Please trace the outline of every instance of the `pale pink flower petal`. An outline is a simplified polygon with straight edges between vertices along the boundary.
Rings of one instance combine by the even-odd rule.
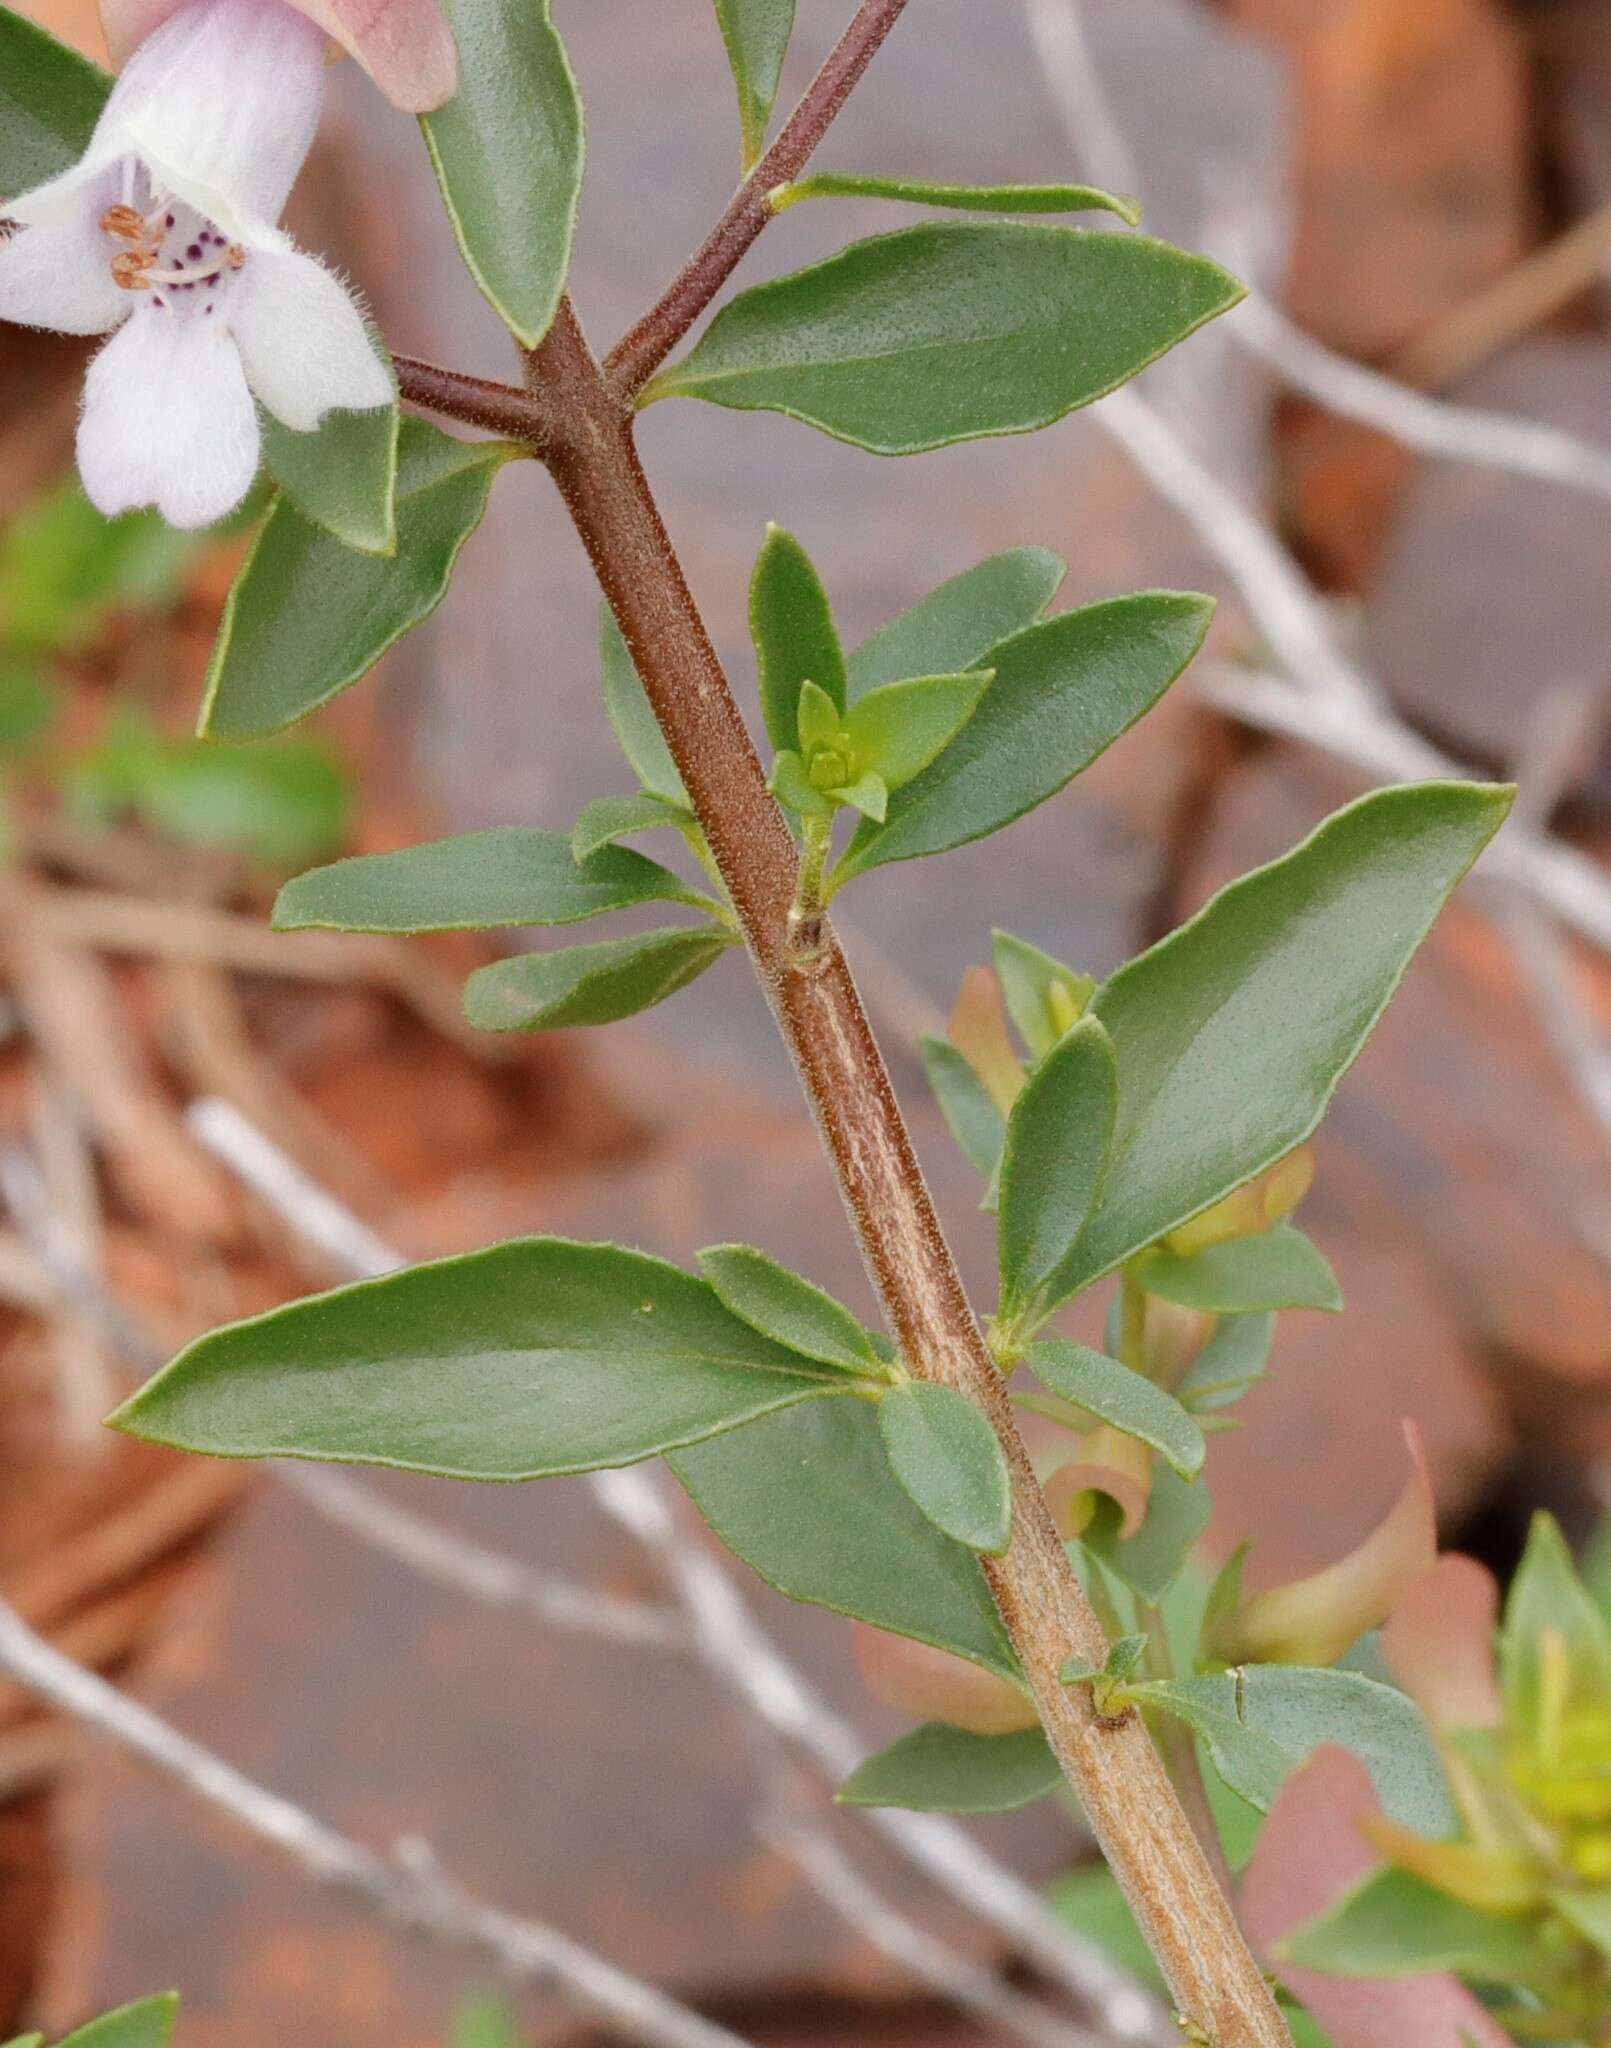
[[[324,85],[323,37],[305,17],[279,0],[186,0],[134,53],[109,96],[84,157],[67,173],[6,204],[10,217],[30,223],[62,218],[83,206],[85,189],[115,165],[138,158],[162,188],[188,203],[235,238],[264,246],[288,246],[275,225],[316,133]]]
[[[288,427],[303,432],[315,430],[329,409],[363,410],[388,404],[392,396],[392,384],[369,342],[357,308],[339,281],[308,255],[294,252],[255,252],[229,301],[228,318],[251,388],[266,407]]]
[[[81,475],[92,502],[108,517],[151,504],[176,528],[200,528],[227,514],[244,496],[256,471],[261,441],[257,416],[236,348],[225,333],[198,320],[171,320],[146,316],[127,322],[93,361],[87,375],[77,451]]]
[[[978,1735],[1002,1735],[1031,1727],[1038,1721],[1035,1707],[1026,1694],[997,1675],[948,1652],[859,1622],[852,1628],[857,1667],[870,1692],[886,1704],[923,1721],[942,1721]]]
[[[118,288],[111,274],[104,242],[93,211],[76,213],[63,220],[21,228],[0,246],[0,320],[77,335],[104,334],[119,325],[130,311],[130,295]]]
[[[1437,1731],[1498,1727],[1503,1715],[1492,1646],[1500,1608],[1499,1588],[1492,1574],[1474,1559],[1452,1553],[1444,1556],[1407,1590],[1387,1624],[1381,1648],[1394,1678],[1415,1700]]]
[[[1376,1859],[1361,1833],[1361,1822],[1381,1811],[1369,1774],[1358,1758],[1340,1748],[1324,1747],[1286,1781],[1269,1813],[1241,1888],[1240,1914],[1248,1939],[1339,2048],[1514,2048],[1509,2036],[1452,1975],[1428,1974],[1380,1982],[1338,1977],[1281,1963],[1275,1950],[1282,1939],[1315,1918],[1375,1866]]]
[[[387,97],[404,112],[430,112],[453,96],[459,79],[455,45],[436,0],[290,0],[292,5],[358,59]],[[139,46],[174,13],[181,0],[102,0],[102,19],[114,64],[120,67]],[[259,0],[261,5],[279,5],[281,0]]]

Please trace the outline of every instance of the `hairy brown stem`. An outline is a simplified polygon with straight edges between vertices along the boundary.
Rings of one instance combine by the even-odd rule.
[[[1010,1462],[1014,1501],[1013,1539],[1006,1555],[982,1563],[1054,1748],[1165,1972],[1181,2010],[1217,2048],[1286,2048],[1290,2035],[1137,1713],[1110,1722],[1095,1714],[1087,1688],[1061,1685],[1057,1674],[1071,1653],[1100,1665],[1106,1640],[1072,1569],[1016,1430],[1006,1392],[965,1296],[854,982],[825,919],[804,955],[791,928],[798,858],[654,501],[635,448],[630,410],[594,359],[568,302],[530,364],[550,425],[545,454],[638,669],[733,902],[765,992],[792,1053],[892,1332],[913,1372],[961,1391],[989,1415]]]
[[[539,401],[528,391],[491,380],[482,379],[399,354],[393,358],[401,396],[406,401],[538,449],[546,438],[546,417]]]
[[[866,0],[776,138],[745,179],[714,228],[662,296],[606,357],[605,368],[613,387],[627,398],[634,397],[719,292],[771,217],[769,194],[798,175],[907,5],[907,0]]]

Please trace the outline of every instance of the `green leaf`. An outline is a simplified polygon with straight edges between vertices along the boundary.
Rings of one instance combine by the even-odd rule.
[[[474,971],[464,988],[464,1013],[474,1027],[490,1031],[534,1030],[611,1023],[658,1004],[690,983],[736,942],[726,929],[708,924],[689,928],[670,928],[553,952],[518,955]]]
[[[1047,1339],[1030,1347],[1025,1359],[1031,1372],[1052,1394],[1154,1448],[1183,1480],[1194,1479],[1205,1463],[1206,1445],[1201,1429],[1175,1398],[1139,1373],[1104,1354],[1064,1339]]]
[[[955,675],[914,678],[887,684],[863,695],[847,712],[845,725],[859,769],[876,774],[890,792],[904,786],[933,761],[969,721],[993,679],[993,672],[986,669]]]
[[[1100,1497],[1093,1517],[1078,1541],[1126,1586],[1155,1605],[1170,1588],[1186,1562],[1189,1551],[1207,1527],[1212,1507],[1208,1488],[1202,1476],[1187,1482],[1167,1463],[1155,1470],[1144,1525],[1130,1539],[1121,1536],[1122,1514],[1116,1502]]]
[[[391,405],[329,412],[314,432],[293,432],[264,408],[261,416],[265,465],[289,501],[305,519],[359,552],[390,557],[397,546],[396,501],[400,420],[391,355],[377,329],[368,326],[370,342],[394,386]]]
[[[254,748],[211,746],[168,737],[139,714],[123,713],[111,720],[95,744],[64,764],[60,786],[67,806],[78,818],[104,822],[132,813],[165,838],[182,845],[232,849],[279,870],[331,851],[347,837],[352,795],[352,780],[339,758],[315,740],[287,738]]]
[[[1562,1890],[1552,1893],[1550,1903],[1581,1935],[1605,1955],[1611,1958],[1611,1892],[1602,1887],[1592,1891]]]
[[[1001,1299],[998,1319],[1010,1329],[1041,1322],[1062,1297],[1061,1276],[1080,1234],[1099,1199],[1112,1140],[1118,1085],[1112,1046],[1101,1023],[1086,1017],[1065,1034],[1032,1072],[1010,1113],[1001,1165],[998,1236]]]
[[[1146,1291],[1185,1306],[1218,1313],[1244,1314],[1306,1307],[1340,1313],[1344,1303],[1330,1264],[1311,1240],[1289,1223],[1281,1220],[1260,1234],[1220,1243],[1183,1257],[1163,1248],[1145,1256],[1135,1271]]]
[[[972,1550],[994,1555],[1004,1552],[1010,1539],[1012,1512],[1010,1479],[1003,1450],[987,1418],[969,1399],[951,1388],[914,1380],[890,1390],[877,1404],[886,1453],[896,1478],[919,1509],[941,1532]]]
[[[389,853],[351,858],[297,877],[282,888],[272,914],[275,930],[309,929],[396,933],[566,924],[649,900],[701,904],[701,894],[665,867],[630,849],[607,847],[579,865],[566,835],[538,828],[504,827],[430,842]]]
[[[686,810],[688,806],[687,792],[664,739],[617,621],[606,604],[600,607],[600,652],[606,713],[620,747],[644,791]]]
[[[868,1331],[851,1312],[822,1290],[756,1248],[738,1243],[711,1247],[696,1254],[701,1271],[727,1309],[754,1328],[810,1359],[857,1374],[884,1377],[883,1363]]]
[[[1273,1312],[1225,1317],[1219,1322],[1175,1391],[1180,1402],[1191,1411],[1208,1413],[1231,1405],[1264,1376],[1274,1335],[1275,1319]]]
[[[747,173],[760,156],[794,22],[795,0],[715,0],[716,13],[737,90],[741,127],[743,168]]]
[[[75,2031],[58,2044],[58,2048],[166,2048],[172,2036],[179,2003],[178,1994],[170,1993],[141,2000],[109,2012]]]
[[[798,720],[802,684],[810,679],[824,692],[842,717],[846,704],[845,665],[828,600],[815,568],[799,542],[781,527],[770,523],[752,575],[749,599],[749,620],[758,663],[761,706],[767,732],[775,750],[793,749],[801,737]]]
[[[1499,1674],[1509,1728],[1536,1732],[1544,1721],[1549,1687],[1545,1672],[1546,1639],[1556,1638],[1564,1649],[1567,1699],[1557,1701],[1555,1712],[1570,1704],[1600,1703],[1611,1697],[1611,1627],[1582,1581],[1555,1518],[1541,1511],[1534,1516],[1526,1549],[1507,1596],[1499,1641]]]
[[[993,962],[1010,1018],[1035,1061],[1042,1060],[1085,1011],[1096,986],[1094,978],[1078,973],[1056,958],[1015,935],[998,928],[992,931]]]
[[[1015,1658],[974,1554],[945,1536],[918,1510],[890,1470],[873,1404],[851,1399],[819,1402],[762,1421],[715,1442],[676,1452],[667,1462],[719,1539],[780,1593],[948,1650],[1021,1685]]]
[[[914,1729],[863,1762],[836,1793],[836,1804],[866,1807],[889,1807],[964,1815],[988,1814],[1018,1810],[1058,1789],[1063,1775],[1042,1730],[1037,1727],[999,1736],[981,1736],[941,1723],[928,1723]]]
[[[865,817],[881,823],[886,815],[888,803],[888,789],[882,777],[870,772],[835,793],[842,803],[856,809]]]
[[[493,474],[518,451],[503,443],[457,441],[424,421],[409,418],[400,429],[395,556],[359,554],[304,517],[284,496],[274,504],[230,593],[210,666],[199,728],[205,738],[257,739],[296,722],[364,675],[387,650],[434,610],[444,594],[459,551],[482,518]]]
[[[43,2048],[44,2036],[36,2032],[29,2034],[15,2037],[5,2045],[5,2048]]]
[[[1540,1976],[1550,1960],[1539,1944],[1536,1923],[1477,1910],[1402,1870],[1382,1868],[1348,1890],[1318,1917],[1277,1942],[1274,1953],[1279,1960],[1343,1976],[1388,1979],[1425,1972],[1450,1972],[1489,1983],[1526,1982]]]
[[[70,168],[83,154],[112,84],[108,75],[29,20],[7,8],[0,8],[0,192],[17,196]]]
[[[39,496],[9,518],[0,540],[0,631],[12,652],[51,655],[76,652],[93,644],[117,609],[164,607],[177,596],[183,575],[207,542],[207,535],[171,529],[155,512],[138,511],[111,521],[94,508],[75,479]]]
[[[1216,1768],[1234,1791],[1265,1812],[1288,1774],[1319,1747],[1331,1743],[1351,1751],[1365,1765],[1388,1814],[1421,1834],[1440,1839],[1453,1831],[1454,1818],[1438,1754],[1417,1707],[1401,1692],[1355,1673],[1325,1668],[1252,1665],[1229,1672],[1177,1681],[1148,1681],[1132,1689],[1149,1704],[1178,1715],[1204,1740]]]
[[[947,1040],[925,1035],[919,1047],[927,1078],[951,1133],[970,1163],[987,1179],[995,1174],[1005,1140],[1006,1122],[984,1086],[960,1052]]]
[[[1213,612],[1210,599],[1173,593],[1147,593],[1083,607],[1030,627],[988,650],[995,679],[957,739],[921,775],[892,797],[885,825],[861,827],[834,872],[835,887],[856,873],[887,863],[942,852],[1000,829],[1065,786],[1150,708],[1197,653]]]
[[[864,640],[847,660],[848,695],[850,703],[883,684],[915,676],[960,673],[981,662],[997,645],[1038,621],[1067,574],[1065,564],[1046,548],[1022,547],[996,554],[948,581]]]
[[[643,794],[595,799],[585,805],[572,830],[570,842],[572,856],[578,864],[586,863],[599,851],[628,836],[642,831],[670,826],[680,827],[689,815],[662,798]]]
[[[1138,226],[1141,214],[1135,202],[1088,185],[1070,184],[1031,185],[1015,184],[978,186],[849,173],[815,172],[776,189],[768,196],[774,213],[810,199],[841,197],[879,198],[961,211],[997,213],[1054,214],[1104,210],[1118,215],[1130,226]]]
[[[320,1294],[214,1332],[188,1347],[110,1418],[127,1434],[221,1457],[288,1456],[378,1465],[466,1478],[516,1480],[631,1463],[845,1387],[844,1379],[767,1340],[724,1309],[708,1285],[661,1260],[614,1246],[536,1236]]]
[[[46,667],[34,660],[0,654],[0,755],[26,751],[51,727],[58,709],[59,693],[54,679]]]
[[[1228,886],[1186,925],[1123,968],[1098,990],[1092,1006],[1113,1038],[1120,1080],[1118,1123],[1103,1203],[1080,1241],[1070,1282],[1082,1288],[1263,1170],[1312,1133],[1445,901],[1504,818],[1511,794],[1502,788],[1431,782],[1379,791],[1340,811],[1290,854]]]
[[[535,348],[553,322],[568,272],[584,159],[582,108],[565,48],[550,18],[549,0],[445,0],[444,9],[460,53],[460,85],[455,97],[420,122],[449,216],[470,274],[498,316],[526,348]]]
[[[731,408],[780,410],[873,453],[909,454],[980,436],[1033,431],[1116,388],[1243,295],[1241,286],[1213,263],[1143,237],[997,221],[990,224],[928,224],[854,244],[825,262],[747,291],[722,309],[687,356],[657,373],[640,402],[673,395],[702,398]]]
[[[455,2015],[452,2032],[452,2048],[524,2048],[524,2041],[509,2007],[501,1997],[481,1996],[466,2001]]]

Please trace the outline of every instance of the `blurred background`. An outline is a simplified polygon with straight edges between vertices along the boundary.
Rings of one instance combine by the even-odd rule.
[[[628,787],[601,710],[591,576],[541,472],[509,474],[441,612],[296,741],[203,753],[187,740],[215,622],[248,529],[201,544],[87,512],[70,478],[78,345],[5,329],[0,355],[0,1589],[39,1629],[260,1779],[365,1842],[418,1834],[476,1891],[537,1915],[765,2042],[968,2043],[1015,2038],[966,2019],[843,1912],[852,1878],[963,1957],[995,1962],[1019,1947],[753,1734],[645,1541],[582,1480],[505,1491],[365,1480],[362,1496],[159,1455],[98,1430],[117,1392],[188,1334],[340,1277],[341,1236],[252,1193],[195,1131],[194,1105],[224,1102],[371,1233],[415,1257],[541,1228],[623,1239],[671,1256],[743,1235],[870,1311],[851,1242],[767,1015],[738,959],[641,1024],[529,1042],[475,1038],[458,1019],[456,986],[483,946],[267,933],[275,879],[324,857],[497,822],[568,826],[584,799]],[[667,404],[644,418],[644,454],[715,638],[753,710],[744,592],[766,519],[785,519],[815,556],[851,640],[992,549],[1034,541],[1067,557],[1066,603],[1158,584],[1216,591],[1222,611],[1200,669],[1072,790],[996,840],[869,878],[847,902],[844,928],[944,1213],[973,1276],[988,1270],[989,1233],[912,1054],[999,923],[1101,974],[1369,783],[1450,763],[1523,780],[1508,850],[1447,914],[1325,1128],[1306,1220],[1340,1274],[1349,1313],[1283,1318],[1274,1373],[1215,1447],[1214,1555],[1252,1534],[1263,1579],[1316,1568],[1367,1532],[1401,1485],[1400,1417],[1424,1429],[1447,1538],[1506,1567],[1535,1503],[1588,1531],[1611,1463],[1611,303],[1611,8],[1583,0],[925,0],[912,7],[821,154],[823,166],[989,181],[1087,176],[1142,197],[1148,227],[1237,267],[1254,297],[1115,402],[1042,435],[883,464],[778,418]],[[0,1684],[0,2039],[27,2015],[53,2031],[116,1999],[179,1984],[187,2048],[265,2048],[294,2036],[365,2048],[494,2041],[475,1966],[388,1930]],[[736,169],[732,90],[707,0],[558,0],[589,111],[589,170],[573,285],[596,342],[609,341],[652,297],[725,201]],[[351,270],[396,348],[505,376],[505,341],[459,266],[417,136],[345,67],[292,217],[300,236]],[[743,1596],[813,1695],[871,1740],[897,1725],[857,1687],[844,1624],[743,1583]],[[1071,1816],[1047,1804],[969,1830],[977,1853],[1038,1886],[1086,1855]],[[745,277],[791,270],[890,217],[861,202],[793,210],[765,236]],[[844,27],[849,0],[801,0],[783,105]],[[554,2001],[521,1995],[517,2037],[576,2048],[594,2038]],[[94,53],[90,0],[28,0],[27,12]]]

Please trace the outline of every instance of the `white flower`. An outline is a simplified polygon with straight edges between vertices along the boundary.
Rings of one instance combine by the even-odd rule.
[[[369,343],[359,311],[337,279],[292,245],[276,223],[315,134],[323,93],[324,34],[281,0],[189,0],[138,48],[112,90],[83,159],[64,175],[0,207],[20,227],[0,249],[0,318],[74,334],[113,334],[89,367],[76,452],[86,491],[107,516],[152,503],[176,527],[206,526],[238,505],[257,471],[261,438],[254,397],[294,431],[312,431],[330,408],[364,410],[391,401],[391,383]]]

